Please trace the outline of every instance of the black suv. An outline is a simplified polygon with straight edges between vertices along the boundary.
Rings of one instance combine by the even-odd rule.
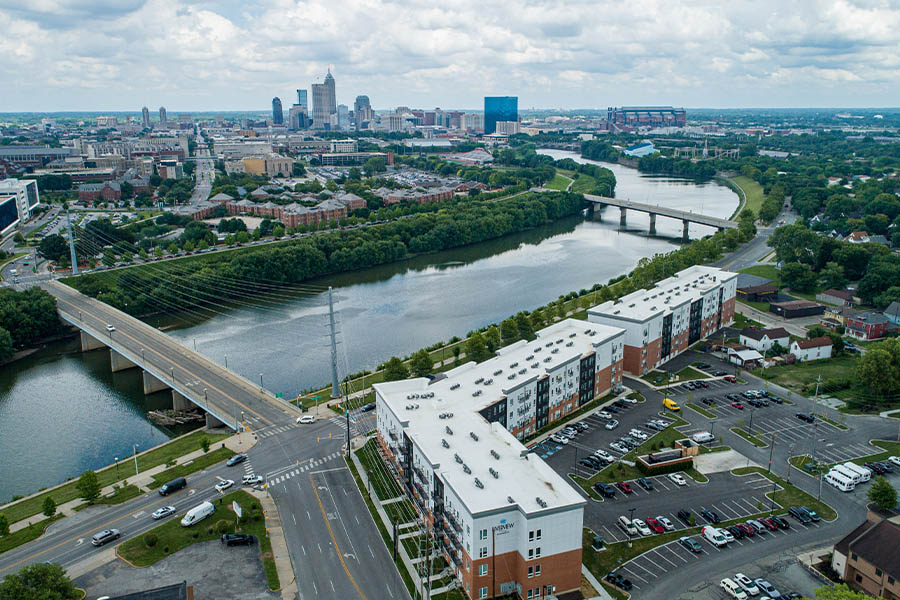
[[[652,481],[644,477],[640,477],[635,481],[643,488],[648,491],[653,490],[654,488]]]
[[[692,514],[689,510],[685,509],[680,509],[677,514],[678,518],[685,522],[685,523],[689,523]]]
[[[246,545],[251,545],[255,543],[255,538],[253,535],[241,534],[224,534],[220,540],[227,546]]]
[[[604,497],[607,498],[614,498],[616,495],[616,489],[612,485],[598,482],[594,484],[594,489]]]
[[[807,512],[803,510],[796,506],[792,506],[789,510],[789,514],[802,524],[806,525],[811,523],[811,519]]]
[[[611,572],[605,576],[605,580],[610,583],[626,591],[632,590],[632,582],[624,577],[624,576],[618,573]]]
[[[719,524],[720,520],[719,516],[713,511],[704,508],[700,511],[701,515],[707,520],[715,524]]]
[[[801,420],[808,423],[812,423],[815,421],[815,417],[813,415],[805,413],[796,413],[796,417]]]

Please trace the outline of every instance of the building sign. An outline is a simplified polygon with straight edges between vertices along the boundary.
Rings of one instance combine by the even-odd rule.
[[[515,525],[515,522],[509,522],[505,519],[502,519],[499,525],[493,527],[494,535],[497,536],[504,535],[512,531]]]

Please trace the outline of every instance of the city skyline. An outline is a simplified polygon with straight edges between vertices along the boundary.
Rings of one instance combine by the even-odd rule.
[[[373,10],[359,11],[338,2],[286,4],[161,0],[140,0],[97,6],[66,0],[33,6],[0,1],[0,22],[8,34],[0,45],[10,59],[0,63],[0,78],[8,92],[0,109],[6,111],[125,110],[151,104],[177,107],[183,111],[263,109],[273,96],[292,97],[291,91],[320,80],[329,67],[341,83],[337,102],[350,105],[357,95],[368,94],[376,111],[400,105],[434,107],[477,107],[484,95],[517,95],[521,106],[565,109],[660,103],[689,107],[888,107],[894,105],[900,83],[891,52],[900,40],[900,8],[830,0],[797,6],[767,2],[752,6],[718,6],[714,3],[655,3],[619,6],[616,11],[598,11],[593,3],[569,2],[563,12],[552,2],[519,7],[485,6],[466,0],[451,7],[435,6],[413,11],[400,2],[379,2]]]

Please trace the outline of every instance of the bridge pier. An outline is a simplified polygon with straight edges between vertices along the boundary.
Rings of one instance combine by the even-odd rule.
[[[656,235],[656,213],[649,213],[650,221],[649,233],[652,235]]]
[[[177,411],[185,411],[190,410],[194,408],[194,404],[185,396],[173,388],[171,392],[172,393],[173,409]]]
[[[99,340],[82,330],[80,333],[81,347],[82,351],[89,351],[106,347],[106,344]]]
[[[687,220],[683,220],[683,241],[689,241],[689,221]]]
[[[143,390],[145,395],[171,388],[170,386],[157,378],[145,370],[144,370],[142,375],[143,383]]]
[[[113,373],[133,368],[137,368],[139,366],[110,347],[110,360],[111,370]]]
[[[219,419],[210,413],[208,411],[205,416],[206,418],[206,428],[216,428],[221,427],[230,426]]]
[[[625,207],[620,207],[620,224],[621,226],[625,226],[627,222],[627,208]]]

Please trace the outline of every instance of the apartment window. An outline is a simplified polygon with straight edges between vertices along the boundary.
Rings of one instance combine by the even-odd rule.
[[[851,555],[851,559],[855,561],[858,560],[858,555],[856,553],[852,553]]]
[[[891,586],[892,585],[896,582],[895,581],[894,577],[890,576],[888,578],[888,582]]]
[[[527,599],[529,600],[533,600],[534,596],[533,595],[533,590],[531,589],[530,588],[527,592]]]
[[[528,552],[528,560],[530,560],[534,558],[534,551],[533,549],[529,549]]]
[[[876,576],[880,577],[883,573],[881,569],[880,568],[876,568],[875,572]]]
[[[488,554],[488,548],[485,546],[479,548],[479,558],[486,558]]]
[[[466,534],[468,537],[471,533],[470,526],[468,525],[466,525]]]
[[[540,576],[541,574],[541,566],[542,565],[538,564],[535,567],[534,572],[535,576]]]
[[[541,556],[541,548],[539,547],[538,546],[535,550],[535,556],[536,558],[540,558]]]
[[[469,560],[470,559],[466,558],[465,563],[465,567],[468,572],[470,569],[470,565]]]
[[[486,576],[488,573],[488,565],[484,564],[481,564],[479,570],[479,575],[482,576]]]
[[[479,593],[479,599],[483,599],[487,598],[488,592],[488,588],[485,586],[480,588]]]
[[[855,577],[855,581],[858,583],[860,583],[862,582],[862,578],[858,573]]]
[[[532,578],[534,575],[534,567],[529,566],[528,569],[528,578]]]
[[[528,541],[530,542],[534,542],[535,532],[532,530],[528,532]]]
[[[479,532],[479,540],[483,541],[487,539],[488,530],[486,529],[481,529]]]
[[[535,589],[534,587],[534,592],[533,596],[536,600],[537,599],[541,597],[541,589],[540,587],[536,587]]]
[[[540,540],[541,538],[541,530],[539,529],[537,530],[536,531],[536,540]]]

